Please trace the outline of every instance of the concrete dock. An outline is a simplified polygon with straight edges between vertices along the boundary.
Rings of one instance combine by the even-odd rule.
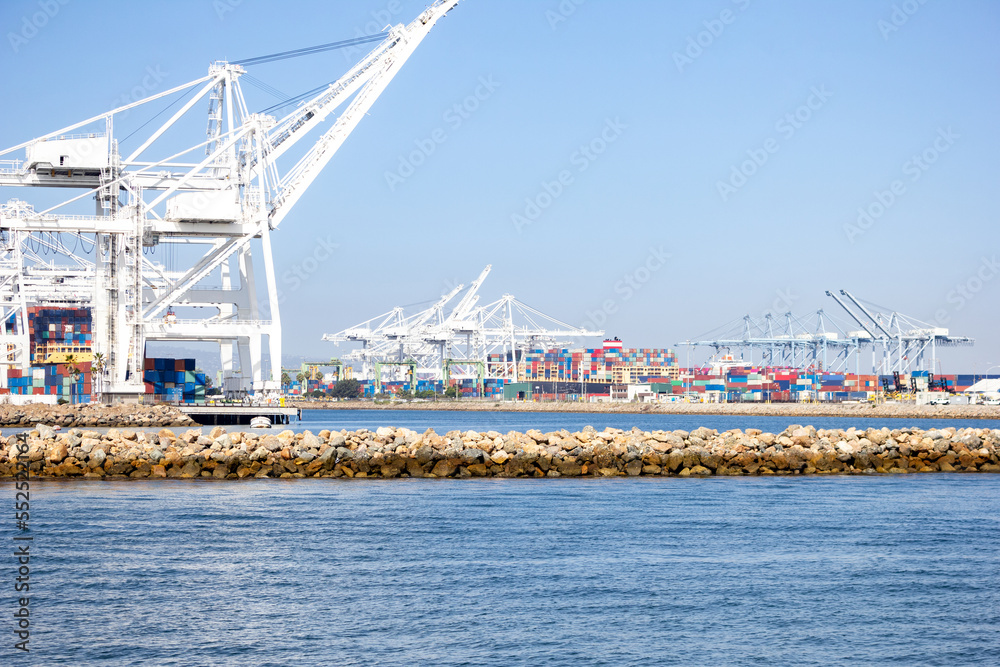
[[[301,409],[294,407],[236,405],[186,406],[182,405],[177,408],[200,425],[248,425],[253,418],[260,416],[267,417],[273,425],[289,424],[293,418],[297,420],[301,419]]]

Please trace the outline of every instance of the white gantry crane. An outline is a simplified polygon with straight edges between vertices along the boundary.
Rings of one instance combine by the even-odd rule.
[[[939,327],[862,301],[846,290],[840,290],[839,294],[844,297],[860,311],[860,316],[844,300],[831,291],[825,292],[848,314],[855,324],[842,323],[821,309],[805,317],[786,312],[778,318],[769,313],[758,319],[747,315],[710,332],[712,338],[698,341],[682,341],[678,345],[713,347],[716,354],[737,352],[742,361],[777,367],[815,367],[833,371],[850,371],[852,359],[855,373],[862,373],[862,353],[870,346],[872,351],[871,374],[903,373],[918,370],[935,371],[937,347],[971,346],[976,341],[968,337],[951,335],[948,329]]]
[[[92,308],[94,351],[104,355],[106,396],[141,394],[145,341],[219,342],[224,374],[237,377],[242,389],[266,390],[280,387],[281,325],[270,237],[431,29],[459,0],[436,0],[410,25],[397,25],[377,36],[348,41],[352,44],[379,41],[372,51],[338,80],[293,100],[295,109],[281,117],[249,112],[239,83],[246,66],[349,44],[342,42],[233,63],[216,62],[202,78],[68,126],[0,152],[0,186],[79,190],[78,195],[42,209],[14,198],[0,208],[0,342],[7,345],[7,366],[28,367],[27,308],[31,305]],[[176,101],[161,112],[174,111],[152,134],[129,141],[135,133],[119,140],[115,120],[135,108],[172,97]],[[184,120],[200,102],[208,104],[207,138],[178,151],[175,135],[191,125]],[[332,124],[295,163],[282,155],[332,116]],[[94,215],[70,214],[89,199],[97,201]],[[254,260],[263,262],[264,286],[255,281]],[[182,266],[167,266],[155,260],[166,255],[175,263],[180,255]],[[175,315],[175,310],[206,316]]]
[[[377,377],[379,365],[415,366],[415,372],[423,378],[441,379],[452,364],[469,375],[474,366],[490,377],[518,381],[518,362],[525,350],[557,344],[560,339],[604,336],[604,331],[574,327],[542,313],[507,294],[489,304],[478,306],[480,288],[492,268],[489,264],[466,291],[464,285],[458,285],[425,310],[410,314],[400,307],[337,333],[324,335],[322,340],[336,343],[360,343],[361,347],[341,356],[341,360],[360,361],[362,378]],[[464,290],[464,294],[449,312],[446,306]],[[490,361],[489,356],[498,354],[501,361]]]

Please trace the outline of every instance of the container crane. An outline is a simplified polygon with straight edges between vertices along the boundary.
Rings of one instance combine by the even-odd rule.
[[[90,306],[93,315],[94,349],[106,357],[106,397],[132,397],[143,392],[143,355],[146,341],[219,342],[224,374],[233,380],[237,366],[232,352],[235,345],[242,389],[275,390],[280,388],[281,326],[271,236],[437,22],[461,0],[436,0],[410,24],[391,26],[371,52],[336,81],[306,97],[283,118],[249,111],[240,85],[246,68],[267,59],[213,63],[206,76],[0,151],[0,186],[82,189],[82,193],[42,211],[16,199],[0,207],[0,322],[17,321],[12,333],[0,332],[0,344],[7,344],[8,362],[27,367],[27,305]],[[127,111],[174,95],[190,96],[170,118],[123,156],[125,140],[117,138],[115,122]],[[182,151],[166,146],[163,137],[201,102],[208,102],[207,138]],[[176,271],[153,261],[147,253],[159,247],[196,248],[201,255]],[[329,127],[291,167],[279,168],[279,161],[292,147],[343,108]],[[206,308],[210,314],[198,320],[163,316],[176,308]],[[96,215],[69,214],[71,205],[90,196],[96,200]],[[40,248],[70,259],[71,267],[57,266],[39,255]],[[263,261],[264,286],[257,286],[253,261]],[[8,157],[23,149],[24,160]]]
[[[604,336],[604,331],[572,326],[532,308],[508,293],[490,304],[478,305],[480,290],[492,267],[488,265],[468,288],[458,285],[425,310],[409,315],[400,307],[337,333],[323,335],[323,341],[361,344],[361,348],[346,353],[342,359],[361,362],[361,375],[366,379],[375,377],[381,382],[381,365],[398,366],[402,362],[416,361],[416,374],[424,378],[440,379],[449,377],[451,366],[477,369],[477,377],[504,378],[516,382],[519,378],[518,362],[527,349],[554,344],[557,340]],[[464,290],[466,290],[452,310],[446,314],[446,305]],[[490,354],[499,354],[502,362],[490,361]]]

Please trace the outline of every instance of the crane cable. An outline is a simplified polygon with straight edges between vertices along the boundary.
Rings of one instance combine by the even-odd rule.
[[[374,42],[384,41],[386,37],[385,33],[380,33],[309,47],[235,61],[232,63],[238,65],[249,66],[320,53],[331,50],[351,47]],[[264,109],[259,113],[270,114],[277,110],[309,98],[336,82],[332,81],[326,84],[292,97],[288,97],[279,90],[250,75],[243,75],[247,82],[279,99],[285,100]]]
[[[277,110],[287,106],[292,105],[310,98],[334,84],[337,80],[334,80],[310,90],[275,104],[261,111],[262,114],[270,114]]]
[[[308,55],[336,49],[349,47],[384,40],[386,36],[382,33],[375,34],[314,46],[234,61],[233,64],[248,66],[255,65]]]
[[[247,73],[242,76],[242,80],[252,85],[262,91],[271,95],[277,99],[281,100],[288,99],[290,96],[276,88]]]
[[[167,105],[120,141],[123,143],[145,127],[150,123],[191,94],[196,89],[192,88]]]

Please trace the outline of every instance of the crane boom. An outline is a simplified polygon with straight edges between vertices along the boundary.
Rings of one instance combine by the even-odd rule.
[[[843,301],[830,291],[826,291],[826,294],[835,300],[858,324],[867,333],[873,338],[877,337],[868,327]]]
[[[271,201],[268,225],[275,229],[343,143],[440,18],[456,6],[460,0],[438,0],[407,26],[399,25],[392,29],[388,38],[347,75],[352,78],[340,86],[336,84],[331,88],[343,90],[333,94],[325,105],[319,105],[313,118],[302,124],[308,128],[317,117],[326,117],[328,106],[339,104],[338,100],[347,97],[347,89],[360,88],[352,102],[334,124],[293,168],[282,182],[279,191]]]
[[[887,336],[891,338],[894,337],[858,300],[849,292],[845,290],[840,290],[841,294],[845,296],[849,299]]]
[[[0,280],[0,304],[26,312],[23,284],[29,288],[31,302],[72,303],[94,309],[94,350],[106,353],[109,385],[127,394],[142,392],[142,358],[146,340],[193,341],[213,340],[222,344],[223,371],[237,373],[255,390],[280,387],[281,338],[278,291],[269,236],[283,221],[436,23],[461,0],[436,0],[411,23],[392,26],[378,45],[334,83],[324,87],[279,119],[248,111],[239,80],[256,60],[212,63],[206,76],[1,151],[0,157],[24,148],[25,160],[0,159],[0,186],[75,188],[84,192],[37,213],[30,205],[0,206],[0,231],[11,234],[10,247],[0,247],[0,264],[16,265],[25,280]],[[175,94],[194,95],[120,156],[114,121],[128,110]],[[49,247],[54,232],[93,236],[100,249],[94,262],[59,244],[54,250],[76,262],[68,271],[45,262],[30,248]],[[183,151],[166,142],[199,101],[208,101],[208,137]],[[186,268],[168,270],[145,252],[165,242],[203,250],[186,256]],[[278,159],[343,107],[333,123],[291,167],[279,170]],[[218,309],[201,319],[161,318],[163,312],[181,307]],[[257,239],[262,253],[265,280],[260,300],[251,254]],[[92,197],[98,202],[96,215],[89,216],[66,210]],[[262,352],[265,340],[271,364],[266,369]],[[239,368],[231,353],[238,348]],[[89,281],[92,290],[80,290]]]
[[[416,316],[411,325],[413,327],[419,327],[427,323],[430,318],[441,311],[448,302],[464,288],[464,284],[459,284],[446,294],[441,297],[434,305]]]
[[[484,281],[491,271],[492,265],[487,265],[478,277],[471,284],[469,290],[460,302],[455,307],[447,319],[451,322],[465,319],[469,314],[475,304],[479,299],[478,292]]]

